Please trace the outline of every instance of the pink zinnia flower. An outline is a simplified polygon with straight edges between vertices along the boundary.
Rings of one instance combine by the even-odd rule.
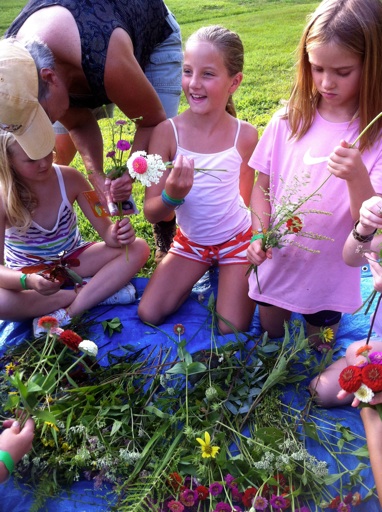
[[[183,505],[187,507],[191,507],[194,505],[198,498],[198,492],[190,489],[186,489],[180,493],[179,499]]]
[[[137,156],[132,163],[133,170],[137,173],[139,174],[143,174],[147,171],[148,167],[148,164],[146,158],[142,156]]]
[[[114,158],[116,154],[117,153],[113,150],[111,151],[109,151],[106,155],[107,158]]]
[[[168,503],[168,507],[171,512],[182,512],[184,511],[184,507],[180,502],[176,500],[173,500]]]

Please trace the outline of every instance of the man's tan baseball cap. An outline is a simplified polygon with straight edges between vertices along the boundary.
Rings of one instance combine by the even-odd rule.
[[[31,160],[37,160],[45,157],[53,150],[55,143],[55,135],[50,119],[38,101],[38,72],[33,57],[22,44],[14,39],[2,39],[0,43],[0,128],[13,133],[17,141]]]

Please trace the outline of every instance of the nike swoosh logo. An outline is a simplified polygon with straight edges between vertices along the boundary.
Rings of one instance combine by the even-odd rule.
[[[303,159],[303,163],[306,165],[314,165],[320,163],[327,162],[329,157],[325,156],[326,157],[312,157],[310,154],[310,149],[308,149],[304,155]]]

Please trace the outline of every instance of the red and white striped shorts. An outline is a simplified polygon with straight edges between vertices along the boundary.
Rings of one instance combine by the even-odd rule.
[[[248,246],[250,245],[250,240],[252,236],[252,228],[250,227],[247,231],[239,233],[231,239],[220,244],[208,246],[203,246],[191,241],[181,232],[179,227],[170,248],[169,253],[175,254],[185,258],[205,263],[209,266],[216,263],[220,265],[237,264],[248,264],[248,260],[246,255]]]

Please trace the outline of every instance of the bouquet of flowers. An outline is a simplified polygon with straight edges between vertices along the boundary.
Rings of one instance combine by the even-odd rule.
[[[357,350],[356,355],[364,358],[359,364],[347,366],[341,373],[339,377],[339,382],[342,389],[349,393],[354,393],[355,397],[363,404],[369,404],[375,393],[382,392],[382,352],[371,352],[373,347],[367,344]],[[382,421],[382,403],[374,406],[377,409]]]

